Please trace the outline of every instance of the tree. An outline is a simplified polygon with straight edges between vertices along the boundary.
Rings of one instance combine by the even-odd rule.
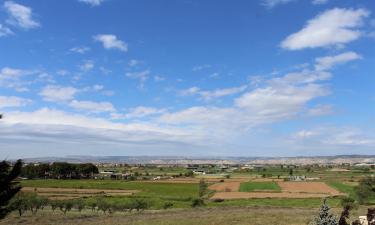
[[[10,169],[11,167],[9,163],[5,161],[0,162],[0,219],[4,218],[11,210],[11,206],[9,205],[9,201],[21,190],[21,186],[15,180],[19,175],[21,173],[22,165],[22,161],[18,160],[14,165],[12,169]]]
[[[24,193],[20,192],[11,200],[11,206],[12,210],[17,210],[19,214],[19,216],[22,216],[24,212],[28,210],[29,208],[29,202],[27,198]]]
[[[198,194],[201,199],[205,194],[206,194],[208,186],[206,182],[205,183],[204,179],[201,179],[199,183],[199,192]]]
[[[340,217],[339,222],[338,224],[341,225],[351,225],[347,222],[347,218],[348,220],[349,218],[351,207],[350,205],[346,205],[343,210]]]
[[[316,217],[315,218],[310,225],[338,225],[338,222],[336,216],[335,216],[330,212],[330,208],[327,203],[326,200],[328,199],[324,199],[322,206],[320,208],[319,215]]]
[[[355,189],[356,196],[358,201],[360,204],[364,204],[368,203],[369,199],[371,199],[375,197],[375,177],[367,177],[363,179],[362,179],[359,184]]]

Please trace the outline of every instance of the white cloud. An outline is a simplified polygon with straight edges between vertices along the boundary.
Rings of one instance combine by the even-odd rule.
[[[94,91],[99,91],[104,89],[104,86],[102,85],[94,85],[93,88]]]
[[[80,47],[74,47],[70,49],[69,50],[69,51],[81,54],[83,54],[91,50],[89,49],[91,48],[82,46]]]
[[[105,1],[107,0],[77,0],[80,2],[90,5],[94,7],[94,6],[98,6]]]
[[[267,8],[272,8],[278,5],[286,4],[297,0],[262,0],[262,5],[266,7]]]
[[[143,70],[145,71],[135,72],[128,72],[126,73],[126,77],[133,79],[138,79],[140,82],[140,87],[143,88],[144,84],[145,81],[147,80],[150,73],[150,70]]]
[[[312,4],[316,5],[320,5],[328,3],[329,0],[312,0]]]
[[[91,113],[113,112],[115,112],[116,111],[112,103],[108,102],[99,102],[87,101],[83,101],[73,100],[69,105],[69,106],[79,110],[89,111]]]
[[[128,44],[118,39],[117,38],[115,35],[111,34],[98,34],[100,35],[95,35],[93,38],[94,40],[102,43],[104,48],[107,49],[117,49],[121,51],[127,52],[128,50]]]
[[[342,64],[347,62],[363,58],[361,56],[354,52],[346,52],[338,55],[332,56],[321,57],[316,59],[316,63],[315,68],[317,70],[325,70],[330,69],[334,66],[338,64]]]
[[[14,96],[0,96],[0,108],[20,107],[23,106],[30,104],[32,101],[28,99],[18,97]]]
[[[331,46],[335,46],[348,43],[357,39],[363,34],[358,28],[363,24],[363,19],[369,16],[370,12],[364,9],[358,9],[356,10],[352,9],[334,8],[326,11],[309,21],[308,22],[303,29],[289,36],[281,42],[281,47],[290,50],[298,50],[306,48],[313,48]]]
[[[199,93],[200,89],[201,88],[195,87],[190,87],[192,88],[185,89],[180,91],[180,95],[183,96],[189,96]]]
[[[88,72],[93,69],[95,65],[93,61],[91,60],[85,60],[83,64],[79,65],[79,69],[84,72]]]
[[[160,109],[152,107],[138,106],[138,107],[130,109],[128,113],[124,114],[120,114],[116,113],[112,114],[112,118],[115,119],[130,119],[143,118],[145,117],[159,115],[164,113],[168,110],[164,109]]]
[[[362,132],[362,131],[357,129],[353,127],[336,127],[332,126],[330,127],[320,127],[308,130],[303,130],[299,131],[292,135],[292,139],[297,140],[295,141],[303,140],[304,142],[308,141],[314,145],[319,146],[324,145],[322,146],[341,147],[352,147],[357,146],[355,147],[366,146],[375,147],[375,136],[371,136]]]
[[[48,85],[43,88],[39,94],[39,95],[43,97],[43,100],[47,101],[56,102],[65,102],[73,99],[75,95],[75,94],[79,92],[79,90],[73,87],[68,87],[52,85]]]
[[[242,85],[242,86],[230,88],[217,89],[212,91],[200,91],[199,94],[203,100],[209,101],[209,100],[226,96],[237,94],[242,92],[246,90],[247,86],[246,85]]]
[[[40,26],[40,23],[36,21],[32,18],[33,16],[32,9],[29,7],[16,3],[12,1],[5,1],[4,3],[4,7],[8,13],[10,17],[7,20],[8,23],[14,26],[17,26],[25,29],[29,29],[36,28]]]
[[[320,116],[333,114],[333,107],[330,105],[317,105],[316,107],[312,108],[311,108],[307,111],[307,115],[310,116]]]
[[[19,69],[8,67],[3,67],[0,71],[0,87],[4,87],[13,89],[19,92],[29,91],[27,87],[30,83],[30,81],[24,81],[23,78],[24,76],[29,75],[34,73],[36,72]]]
[[[165,77],[159,75],[155,75],[157,76],[154,76],[154,81],[158,82],[166,80],[165,79]]]
[[[132,67],[139,65],[141,62],[140,61],[135,59],[131,59],[128,63],[129,66]]]
[[[0,37],[4,37],[10,35],[14,34],[13,33],[10,28],[3,26],[1,23],[0,26]]]
[[[207,64],[203,64],[205,65],[197,65],[192,68],[192,71],[196,71],[194,72],[199,71],[206,69],[211,68],[211,65]]]

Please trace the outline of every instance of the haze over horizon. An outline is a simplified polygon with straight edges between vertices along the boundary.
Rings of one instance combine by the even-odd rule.
[[[217,0],[159,1],[83,0],[55,1],[0,1],[0,114],[4,115],[0,122],[0,157],[5,158],[80,155],[151,155],[196,156],[269,156],[370,155],[375,150],[375,3],[370,0],[283,0],[229,1]]]

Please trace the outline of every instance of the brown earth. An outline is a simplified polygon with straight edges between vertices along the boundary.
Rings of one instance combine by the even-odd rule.
[[[213,199],[249,199],[270,198],[294,198],[292,199],[299,198],[322,198],[330,196],[328,195],[330,194],[314,193],[299,193],[279,192],[217,192],[210,198]]]
[[[209,186],[209,189],[212,190],[219,192],[237,192],[239,190],[241,182],[234,182],[230,181],[232,182],[222,182],[216,183],[212,185]]]
[[[314,193],[327,194],[335,196],[339,195],[343,195],[342,193],[324,183],[325,182],[277,182],[277,184],[281,187],[282,191],[282,192],[299,193]]]

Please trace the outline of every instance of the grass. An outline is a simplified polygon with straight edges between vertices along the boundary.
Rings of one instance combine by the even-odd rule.
[[[175,199],[179,199],[192,198],[197,197],[198,191],[198,184],[184,183],[160,183],[131,181],[101,180],[26,180],[21,182],[22,186],[29,187],[69,188],[74,188],[81,189],[85,188],[92,189],[108,189],[131,190],[139,190],[140,192],[136,194],[136,196],[145,197],[158,197]]]
[[[262,190],[273,191],[281,191],[281,188],[274,182],[246,182],[240,184],[240,191],[243,192],[262,191]]]
[[[65,225],[69,224],[92,225],[126,224],[139,225],[173,225],[177,224],[182,225],[198,224],[203,225],[218,225],[227,224],[246,225],[250,224],[255,225],[273,224],[284,225],[295,225],[308,224],[318,212],[318,208],[292,208],[270,207],[248,207],[227,207],[209,208],[187,209],[180,210],[176,209],[156,211],[146,211],[142,213],[116,213],[113,215],[104,215],[101,213],[91,212],[91,210],[85,210],[81,213],[74,211],[69,212],[65,216],[58,210],[53,213],[47,209],[41,210],[34,216],[28,211],[24,216],[19,217],[16,212],[13,213],[5,219],[0,221],[0,225],[16,224],[41,225],[47,224],[50,225]],[[351,219],[358,218],[358,215],[366,215],[367,208],[362,207],[351,212]],[[341,209],[331,209],[336,216],[340,214]],[[329,202],[330,206],[333,206],[330,198]]]
[[[354,188],[356,187],[348,185],[341,182],[336,181],[332,181],[330,182],[326,182],[328,185],[336,189],[341,192],[346,193],[351,197],[355,197],[355,193]]]

